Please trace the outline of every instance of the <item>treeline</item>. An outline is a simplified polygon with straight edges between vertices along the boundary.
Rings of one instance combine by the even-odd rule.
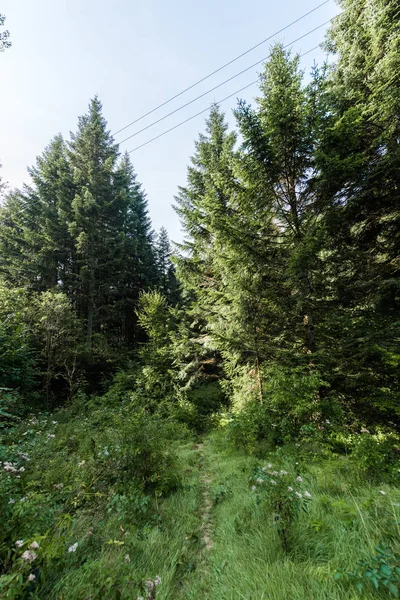
[[[259,95],[253,106],[240,101],[235,112],[237,129],[230,132],[219,106],[212,108],[205,133],[197,140],[185,187],[181,187],[175,203],[187,236],[175,261],[187,303],[185,315],[171,325],[165,354],[175,387],[195,391],[199,383],[218,381],[223,393],[232,400],[236,433],[243,441],[268,438],[279,443],[330,420],[364,423],[399,420],[399,299],[400,115],[399,13],[397,1],[366,2],[341,1],[343,12],[328,31],[326,48],[336,56],[334,66],[315,67],[307,79],[301,70],[298,56],[276,44],[261,76]],[[160,354],[161,333],[152,331],[155,322],[146,324]],[[150,294],[146,310],[149,316],[160,299]],[[160,361],[159,377],[165,377],[166,364]],[[201,403],[207,402],[207,394],[203,388]]]
[[[166,230],[162,229],[158,236],[152,231],[145,194],[138,182],[128,154],[120,157],[118,147],[107,130],[100,101],[96,98],[90,102],[89,113],[79,119],[78,130],[67,143],[58,134],[30,170],[31,184],[8,194],[0,211],[0,270],[2,282],[0,292],[0,387],[21,391],[25,396],[39,394],[43,385],[48,401],[60,394],[61,399],[76,392],[79,386],[86,382],[89,391],[96,388],[119,367],[123,366],[145,336],[138,326],[136,312],[139,295],[142,290],[159,289],[174,303],[177,298],[177,285],[170,259],[171,249]]]
[[[278,444],[329,421],[366,423],[399,420],[399,331],[400,39],[398,6],[396,0],[361,2],[341,1],[343,13],[333,21],[325,42],[332,64],[314,68],[305,78],[298,56],[275,44],[261,75],[259,95],[253,106],[240,101],[235,112],[236,130],[230,131],[219,106],[212,107],[205,132],[197,142],[186,181],[175,201],[186,236],[174,256],[179,286],[170,260],[171,250],[165,229],[155,240],[147,212],[147,203],[127,155],[121,157],[107,129],[96,98],[68,143],[57,136],[30,171],[32,185],[9,194],[0,214],[0,266],[2,277],[0,386],[20,390],[45,389],[47,399],[71,397],[79,390],[96,391],[119,369],[128,373],[121,389],[134,389],[142,395],[143,403],[154,411],[165,405],[179,418],[200,429],[224,405],[231,406],[232,431],[246,444],[267,438]]]

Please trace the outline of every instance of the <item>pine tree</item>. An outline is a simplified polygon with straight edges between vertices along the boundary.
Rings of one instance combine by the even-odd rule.
[[[71,172],[66,156],[65,145],[61,136],[57,136],[37,159],[36,166],[28,170],[32,179],[32,186],[24,186],[22,192],[16,191],[9,194],[1,211],[0,250],[0,262],[2,271],[7,280],[14,285],[24,285],[31,290],[42,291],[59,286],[67,291],[71,287],[73,258],[73,242],[68,232],[67,222],[74,191]]]
[[[155,248],[158,278],[158,285],[161,291],[170,303],[175,304],[179,301],[179,288],[175,273],[175,267],[171,260],[172,253],[172,249],[167,230],[163,226],[161,228],[155,242]]]
[[[112,300],[114,290],[111,284],[114,277],[119,248],[118,241],[115,237],[115,229],[112,225],[115,218],[115,195],[113,187],[113,175],[118,155],[117,149],[106,127],[106,123],[102,115],[102,107],[97,97],[90,102],[88,114],[79,118],[78,132],[71,135],[69,146],[69,160],[73,170],[74,182],[77,190],[72,203],[72,213],[69,230],[74,239],[77,253],[78,273],[77,300],[78,312],[87,322],[87,346],[91,346],[93,333],[101,331],[106,326],[107,314],[107,306]]]
[[[398,395],[393,384],[397,380],[396,335],[399,319],[399,265],[398,256],[400,224],[399,202],[400,175],[400,34],[398,26],[398,2],[391,0],[373,0],[366,2],[345,0],[340,3],[345,12],[335,21],[328,35],[327,47],[338,56],[329,81],[330,116],[318,157],[321,175],[318,184],[328,207],[324,222],[327,234],[326,247],[332,284],[331,292],[336,308],[336,315],[331,324],[331,353],[336,352],[335,383],[371,416],[374,407],[380,411],[397,410]]]
[[[119,224],[120,250],[119,258],[120,262],[119,271],[120,275],[118,290],[120,310],[120,322],[122,326],[123,339],[127,342],[135,343],[138,335],[136,309],[141,291],[147,290],[156,285],[157,271],[152,229],[147,206],[147,200],[135,173],[128,154],[125,152],[114,176],[114,183],[121,219]]]

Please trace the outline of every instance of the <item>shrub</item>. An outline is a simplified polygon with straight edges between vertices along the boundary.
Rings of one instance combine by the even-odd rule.
[[[262,368],[262,397],[256,392],[253,379],[246,373],[242,373],[234,384],[233,405],[234,417],[230,426],[230,436],[236,445],[242,445],[252,452],[256,451],[260,444],[267,448],[290,442],[302,435],[313,433],[317,430],[322,430],[322,424],[337,408],[332,398],[327,399],[321,394],[321,390],[327,390],[327,385],[317,371],[300,368],[290,369],[274,365]]]

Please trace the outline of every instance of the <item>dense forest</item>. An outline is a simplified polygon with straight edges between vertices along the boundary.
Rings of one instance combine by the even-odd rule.
[[[252,105],[239,100],[234,112],[236,127],[230,130],[221,107],[213,104],[174,202],[186,238],[173,246],[165,229],[153,232],[146,197],[127,152],[122,155],[107,127],[99,97],[94,97],[68,140],[57,134],[29,170],[30,182],[15,191],[0,185],[0,487],[0,597],[11,599],[235,599],[313,600],[398,597],[400,593],[400,257],[400,12],[397,0],[339,0],[343,12],[330,25],[324,44],[330,60],[304,74],[299,56],[279,43],[274,44],[260,77],[258,94]],[[10,44],[7,31],[0,36],[4,51]]]

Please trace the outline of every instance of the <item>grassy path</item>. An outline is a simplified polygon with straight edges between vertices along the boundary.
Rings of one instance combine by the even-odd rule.
[[[352,509],[352,493],[347,498],[349,508],[343,504],[343,496],[351,482],[343,475],[340,481],[339,466],[324,465],[309,469],[307,476],[307,485],[315,499],[310,508],[310,514],[303,517],[293,530],[294,542],[289,556],[284,553],[272,517],[249,489],[249,476],[257,461],[248,455],[230,450],[220,433],[214,433],[204,439],[202,443],[191,447],[186,456],[192,466],[186,470],[192,484],[191,493],[196,490],[196,519],[190,523],[198,529],[185,534],[192,540],[190,562],[183,571],[178,569],[172,579],[175,591],[164,589],[156,598],[162,600],[370,600],[388,597],[384,594],[366,591],[360,596],[352,587],[345,591],[332,580],[337,567],[343,565],[347,568],[361,557],[361,548],[368,557],[384,532],[383,521],[377,523],[375,514],[386,514],[384,504],[387,500],[372,487],[365,484],[353,490],[359,504]],[[359,518],[359,508],[367,505],[373,497],[376,503],[373,509],[364,510],[363,520]],[[182,519],[187,512],[176,513],[176,519]],[[345,520],[342,524],[337,517],[344,514]]]
[[[161,577],[161,585],[157,587],[156,600],[373,600],[390,598],[387,593],[368,591],[359,595],[353,587],[343,589],[332,579],[336,569],[349,570],[361,559],[371,560],[377,545],[386,542],[395,550],[399,550],[400,489],[386,484],[373,485],[358,476],[345,457],[300,464],[298,468],[312,497],[308,513],[302,513],[290,530],[290,552],[283,552],[273,514],[249,487],[249,477],[255,467],[271,462],[277,470],[282,469],[292,472],[300,457],[277,454],[265,458],[265,463],[231,448],[224,438],[224,431],[215,431],[199,442],[175,442],[177,457],[176,468],[181,477],[182,484],[175,492],[159,500],[149,513],[143,512],[144,523],[136,529],[135,523],[126,522],[117,511],[108,513],[108,519],[100,515],[103,543],[98,550],[94,549],[76,569],[70,567],[54,588],[42,597],[51,600],[134,600],[145,595],[142,583],[148,578]],[[75,527],[84,530],[89,526],[83,515]],[[104,572],[110,574],[108,580],[97,583]]]

